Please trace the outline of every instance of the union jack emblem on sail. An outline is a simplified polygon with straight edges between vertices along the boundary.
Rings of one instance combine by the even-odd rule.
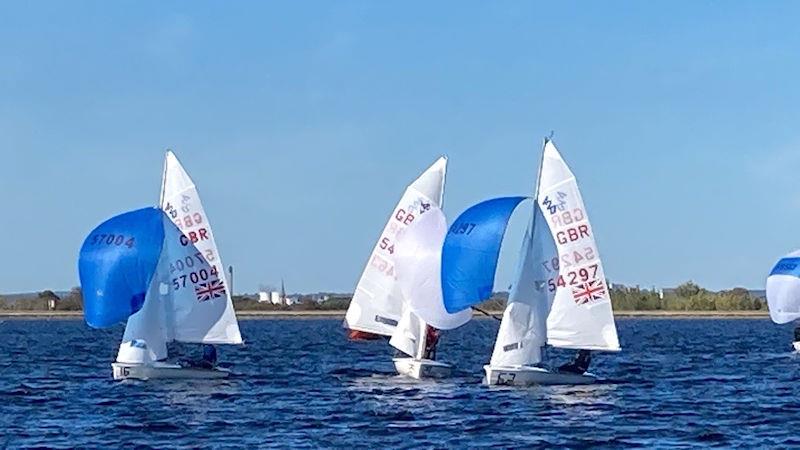
[[[604,282],[601,280],[593,280],[585,283],[582,283],[572,288],[572,292],[574,300],[577,304],[584,304],[602,299],[606,293]]]
[[[216,298],[223,297],[226,293],[226,289],[222,280],[216,279],[217,280],[212,280],[206,283],[200,283],[194,287],[198,302],[202,302]]]

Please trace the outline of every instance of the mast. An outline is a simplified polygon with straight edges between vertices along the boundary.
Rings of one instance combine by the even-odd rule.
[[[542,149],[540,158],[540,162],[537,173],[537,176],[533,199],[534,207],[533,215],[531,221],[531,237],[533,237],[535,230],[536,212],[536,208],[539,208],[538,198],[542,172],[546,144],[551,141],[553,133],[552,130],[550,136],[544,137]],[[541,351],[541,359],[544,359],[546,347],[546,338],[545,340],[545,344],[540,347]]]
[[[160,193],[159,201],[158,205],[160,209],[163,209],[163,205],[165,194],[166,183],[167,171],[167,165],[168,163],[166,155],[168,155],[171,151],[171,149],[167,148],[165,157],[162,175],[162,181]]]

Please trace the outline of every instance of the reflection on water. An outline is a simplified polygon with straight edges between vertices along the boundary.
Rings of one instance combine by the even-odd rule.
[[[426,446],[462,447],[487,446],[655,446],[788,447],[800,445],[794,432],[800,418],[797,390],[800,379],[800,357],[790,352],[791,326],[778,327],[763,319],[709,320],[658,320],[635,318],[618,321],[623,352],[596,355],[591,370],[606,381],[591,386],[489,387],[482,384],[483,368],[491,354],[497,323],[481,319],[443,336],[439,351],[443,359],[456,365],[453,379],[418,382],[395,375],[386,342],[351,343],[345,340],[339,320],[242,320],[247,346],[220,347],[219,362],[232,364],[235,375],[226,380],[190,380],[112,381],[110,363],[115,356],[123,328],[93,331],[77,320],[5,320],[0,326],[0,426],[4,432],[0,446],[118,447],[122,444],[158,447],[215,445],[237,447],[351,446],[372,448]],[[556,350],[547,352],[554,366],[571,358],[574,352]],[[198,350],[188,345],[186,355]]]

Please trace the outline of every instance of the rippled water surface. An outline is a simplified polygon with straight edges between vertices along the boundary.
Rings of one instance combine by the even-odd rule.
[[[633,446],[800,446],[800,358],[790,352],[791,326],[777,327],[766,319],[618,319],[622,353],[596,355],[592,370],[608,382],[586,387],[491,388],[481,385],[482,365],[488,360],[497,328],[495,320],[477,320],[444,336],[439,347],[440,358],[458,365],[454,378],[443,382],[414,382],[394,375],[386,342],[347,343],[338,319],[290,319],[242,320],[241,325],[247,344],[240,347],[220,347],[220,362],[230,363],[237,376],[223,381],[112,381],[110,363],[114,358],[123,329],[91,330],[81,320],[1,320],[0,331],[0,447],[114,447],[125,446],[310,447],[356,446],[363,448],[434,446]],[[572,355],[552,352],[558,363]]]

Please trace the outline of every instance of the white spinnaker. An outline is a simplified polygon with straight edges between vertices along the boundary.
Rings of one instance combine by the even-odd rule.
[[[406,301],[407,308],[429,325],[442,330],[454,329],[468,322],[472,316],[472,309],[467,309],[454,314],[448,313],[444,307],[441,283],[441,260],[442,248],[447,232],[446,218],[440,208],[432,208],[416,220],[398,238],[398,249],[395,255],[396,259],[397,282]]]
[[[510,293],[507,306],[504,312],[491,360],[490,366],[511,366],[534,365],[542,361],[542,351],[547,339],[546,321],[554,295],[547,289],[547,264],[557,257],[556,249],[548,227],[538,205],[534,204],[532,219],[526,231],[522,246],[516,278]]]
[[[171,295],[173,316],[169,320],[171,335],[176,341],[215,344],[241,344],[242,340],[225,275],[225,270],[215,242],[210,224],[205,213],[195,185],[173,153],[168,151],[165,158],[164,176],[160,206],[184,234],[174,239],[165,238],[165,251],[170,255]],[[186,255],[187,242],[192,242],[201,255]],[[203,277],[201,259],[207,261],[209,273]],[[176,282],[180,289],[175,290]]]
[[[771,319],[778,324],[788,323],[795,320],[800,319],[800,279],[796,276],[788,274],[774,274],[768,276],[766,284],[766,295]],[[800,249],[788,254],[783,258],[800,258]],[[784,263],[788,263],[781,260],[779,264]],[[793,261],[790,261],[791,264],[797,264]]]
[[[356,288],[346,315],[347,328],[388,336],[392,335],[403,314],[404,298],[396,282],[395,263],[396,241],[398,234],[414,221],[421,212],[433,207],[440,207],[443,196],[447,162],[446,157],[441,157],[407,188],[388,221],[371,254]]]
[[[547,267],[550,271],[547,283],[548,288],[555,296],[547,321],[547,342],[555,347],[613,351],[620,350],[609,293],[602,265],[582,198],[575,178],[552,142],[548,140],[545,144],[537,202],[542,211],[556,245],[558,257]]]

